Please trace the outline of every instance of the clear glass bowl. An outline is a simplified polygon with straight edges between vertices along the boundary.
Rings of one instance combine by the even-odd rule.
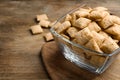
[[[75,63],[76,65],[89,71],[94,73],[99,74],[103,73],[111,64],[118,54],[119,52],[120,54],[120,48],[117,49],[111,53],[110,54],[102,53],[92,50],[81,45],[75,43],[65,38],[59,34],[55,31],[54,26],[59,22],[63,21],[63,20],[67,14],[70,14],[74,12],[80,8],[80,7],[77,8],[72,10],[67,13],[58,19],[50,30],[51,32],[54,36],[56,42],[60,48],[62,53],[63,53],[64,57],[71,62]],[[96,55],[93,58],[93,60],[89,60],[89,56],[84,56],[86,55],[79,50],[82,50],[94,53]]]

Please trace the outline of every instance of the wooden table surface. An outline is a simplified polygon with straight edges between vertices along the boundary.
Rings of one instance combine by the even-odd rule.
[[[34,19],[36,16],[38,14],[47,13],[51,21],[56,19],[62,15],[66,12],[72,9],[77,5],[82,4],[85,2],[89,5],[91,6],[95,5],[97,6],[98,5],[107,7],[111,10],[113,10],[118,16],[120,13],[120,1],[118,0],[98,0],[88,0],[90,1],[84,0],[38,0],[33,0],[29,1],[25,0],[26,1],[21,0],[17,1],[13,0],[14,1],[7,0],[9,1],[0,1],[0,80],[49,80],[49,77],[43,65],[42,60],[41,62],[40,51],[42,46],[45,42],[43,38],[43,35],[49,30],[44,29],[45,32],[41,34],[35,35],[31,35],[30,31],[29,30],[30,26],[36,24],[35,20]]]

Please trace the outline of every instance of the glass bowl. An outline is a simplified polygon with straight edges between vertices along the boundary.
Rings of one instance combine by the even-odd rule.
[[[116,49],[116,50],[109,54],[103,53],[98,52],[90,49],[78,44],[67,39],[62,36],[55,31],[54,26],[59,22],[63,21],[63,20],[67,14],[70,14],[76,11],[81,7],[83,7],[83,5],[81,6],[76,8],[70,11],[58,19],[54,24],[50,30],[54,37],[57,44],[61,50],[62,53],[66,59],[80,67],[85,69],[89,71],[94,73],[99,74],[103,73],[111,64],[115,59],[118,53],[120,53],[120,48]],[[82,53],[80,50],[82,50],[96,54],[94,55],[96,56],[92,57],[92,60],[89,60],[89,56],[86,56],[83,51]]]

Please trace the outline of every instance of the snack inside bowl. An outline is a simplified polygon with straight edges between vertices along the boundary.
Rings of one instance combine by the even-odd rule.
[[[54,36],[55,40],[59,47],[60,47],[61,51],[66,59],[74,63],[78,66],[88,70],[94,73],[99,74],[105,71],[110,65],[116,57],[117,55],[120,51],[119,45],[118,44],[120,40],[119,35],[120,37],[120,18],[114,15],[111,15],[106,7],[97,7],[93,8],[87,7],[79,7],[75,9],[70,11],[66,14],[57,20],[53,26],[50,30],[51,32]]]

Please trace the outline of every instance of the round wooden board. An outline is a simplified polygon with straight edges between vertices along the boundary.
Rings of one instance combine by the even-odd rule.
[[[54,41],[53,42],[49,42],[45,44],[44,45],[42,48],[42,58],[45,66],[52,80],[120,80],[120,56],[120,54],[114,62],[103,74],[97,75],[87,71],[87,70],[82,69],[77,66],[73,63],[72,63],[65,59],[61,52]]]

